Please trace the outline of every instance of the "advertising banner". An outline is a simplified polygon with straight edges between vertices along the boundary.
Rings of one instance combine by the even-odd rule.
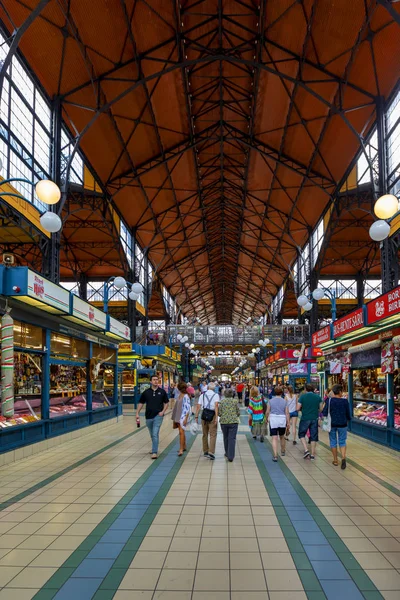
[[[371,301],[367,305],[367,316],[368,324],[371,324],[396,314],[400,313],[400,285],[398,287],[387,293]]]
[[[292,375],[307,375],[308,373],[308,365],[303,363],[289,363],[288,366],[288,373]]]
[[[390,374],[394,372],[395,354],[395,347],[393,342],[390,341],[383,344],[381,348],[381,368],[382,374]]]
[[[331,338],[331,329],[329,325],[328,325],[319,330],[312,335],[312,346],[318,346],[322,343],[329,341]]]

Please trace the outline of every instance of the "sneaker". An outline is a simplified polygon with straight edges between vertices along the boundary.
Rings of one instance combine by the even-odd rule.
[[[342,459],[341,464],[341,469],[344,470],[345,470],[347,465],[346,463],[346,459]]]
[[[273,456],[272,461],[276,463],[277,461],[278,463],[278,458],[276,457],[274,457]]]
[[[260,438],[260,442],[263,443],[264,442],[264,438],[262,435]]]
[[[253,439],[256,440],[257,438],[257,436],[253,436]]]
[[[159,458],[158,457],[157,453],[153,453],[151,456],[151,459],[155,460],[155,459]]]
[[[207,452],[206,452],[202,455],[206,458],[210,457],[209,456],[209,453]]]
[[[315,456],[314,455],[310,455],[310,459],[313,460],[315,460]]]
[[[310,453],[309,451],[305,451],[303,457],[304,459],[308,459],[310,457]]]
[[[295,440],[294,439],[292,443],[294,444],[292,445],[297,445],[297,441]]]
[[[285,452],[281,452],[281,456],[284,457],[285,456]]]
[[[208,458],[213,461],[214,459],[215,461],[215,455],[214,455],[210,453],[208,453]]]

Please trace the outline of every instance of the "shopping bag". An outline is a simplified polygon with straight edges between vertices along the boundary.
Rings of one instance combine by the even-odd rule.
[[[328,411],[328,415],[322,419],[321,426],[323,431],[330,432],[331,430],[331,424],[330,405],[330,400],[329,398]]]
[[[189,425],[189,429],[192,435],[196,435],[198,432],[199,428],[198,424],[195,419],[192,419]]]

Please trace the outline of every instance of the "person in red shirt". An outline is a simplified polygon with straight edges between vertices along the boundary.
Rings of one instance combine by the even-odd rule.
[[[245,388],[245,384],[243,382],[239,382],[236,386],[236,390],[238,395],[239,400],[239,404],[243,402],[243,393]]]

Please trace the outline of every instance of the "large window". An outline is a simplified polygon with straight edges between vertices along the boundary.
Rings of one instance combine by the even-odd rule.
[[[387,152],[389,176],[389,188],[392,194],[398,195],[400,191],[400,91],[399,91],[390,105],[387,114],[387,119],[386,126],[388,134],[387,141]]]
[[[132,269],[133,262],[132,247],[132,236],[129,230],[123,221],[121,219],[120,224],[120,237],[121,243],[125,253],[129,265]]]
[[[380,280],[366,280],[365,283],[364,294],[364,298],[367,299],[373,299],[381,295],[382,293],[382,281]]]
[[[19,58],[14,56],[5,76],[0,105],[0,154],[3,165],[1,176],[5,178],[22,178],[35,182],[41,179],[50,178],[51,168],[51,110],[48,102]],[[37,198],[33,186],[22,182],[14,182],[14,187],[30,202],[42,210],[46,210],[46,206]],[[0,61],[4,60],[8,51],[8,46],[4,37],[0,32]]]
[[[66,171],[68,163],[74,147],[74,144],[72,139],[68,132],[63,127],[61,134],[61,179],[65,182],[66,175]],[[84,165],[83,160],[78,151],[76,152],[72,161],[69,174],[69,182],[83,186],[84,178]]]
[[[378,145],[378,140],[377,131],[374,131],[367,143],[365,145],[366,154],[369,156],[369,162],[364,152],[361,153],[356,165],[357,171],[357,184],[363,184],[371,182],[371,172],[370,163],[372,164],[372,168],[374,180],[377,180],[379,176]]]
[[[314,230],[311,237],[312,263],[312,267],[314,267],[316,263],[323,243],[324,235],[324,222],[322,218]]]
[[[355,280],[345,279],[343,280],[322,280],[317,283],[319,287],[327,288],[335,292],[336,298],[347,299],[357,299],[357,284]]]

